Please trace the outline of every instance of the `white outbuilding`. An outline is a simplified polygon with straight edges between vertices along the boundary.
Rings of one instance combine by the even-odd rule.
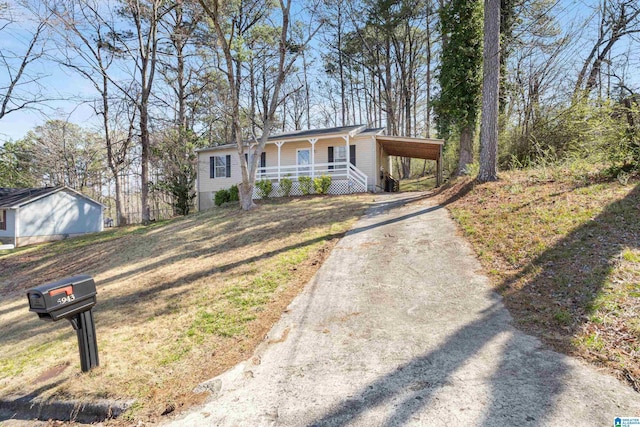
[[[103,230],[103,213],[104,205],[79,192],[67,187],[48,187],[44,188],[0,188],[0,244],[19,246],[30,244],[63,239],[70,237],[88,233],[99,232]]]

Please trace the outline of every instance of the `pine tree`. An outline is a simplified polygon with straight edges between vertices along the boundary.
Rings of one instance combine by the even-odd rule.
[[[498,128],[500,72],[500,0],[485,0],[484,21],[484,34],[483,91],[481,137],[479,181],[484,182],[497,180]]]

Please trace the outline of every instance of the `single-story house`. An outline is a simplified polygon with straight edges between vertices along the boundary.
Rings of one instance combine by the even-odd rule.
[[[442,177],[441,164],[443,141],[435,139],[389,136],[384,135],[384,129],[357,125],[353,126],[297,131],[273,135],[269,137],[262,154],[256,180],[268,179],[273,182],[273,195],[282,195],[278,185],[284,177],[293,180],[290,195],[301,195],[298,178],[305,176],[312,178],[327,175],[333,177],[329,194],[345,194],[359,192],[379,192],[389,188],[385,185],[391,178],[391,156],[398,156],[433,160],[437,162],[437,180],[439,185]],[[198,206],[201,211],[212,207],[215,192],[241,182],[241,169],[236,144],[227,144],[198,150],[198,176],[197,183]],[[256,190],[253,197],[260,198]]]
[[[20,246],[29,244],[62,239],[87,233],[99,232],[103,230],[103,213],[104,205],[68,187],[47,187],[45,188],[0,188],[0,242],[11,245]]]

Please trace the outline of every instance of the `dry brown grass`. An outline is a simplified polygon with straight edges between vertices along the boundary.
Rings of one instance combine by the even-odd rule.
[[[362,213],[372,198],[366,195],[334,197],[316,197],[266,202],[257,210],[245,214],[232,206],[148,227],[129,227],[82,238],[29,248],[0,256],[0,295],[3,301],[0,311],[0,394],[4,397],[34,393],[42,398],[136,398],[137,402],[125,420],[153,419],[168,409],[187,406],[203,399],[191,392],[196,384],[220,373],[249,356],[292,299],[315,272],[336,241]],[[28,309],[25,291],[30,287],[63,277],[78,274],[90,274],[95,278],[98,288],[98,305],[94,309],[101,366],[86,374],[80,374],[75,333],[67,322],[49,323],[40,321]]]
[[[499,182],[477,185],[469,179],[460,179],[439,194],[440,203],[446,204],[472,244],[519,326],[526,331],[535,334],[556,349],[583,358],[596,365],[612,371],[640,392],[640,249],[640,186],[636,178],[623,183],[603,177],[596,171],[577,172],[566,169],[549,169],[503,173]]]
[[[404,192],[427,191],[434,189],[436,185],[436,178],[433,176],[428,176],[424,177],[400,180],[400,191]]]

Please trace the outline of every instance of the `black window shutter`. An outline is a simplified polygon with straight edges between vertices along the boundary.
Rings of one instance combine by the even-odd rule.
[[[245,160],[248,166],[249,161],[248,163],[248,154],[246,153],[243,155],[245,156]]]
[[[356,145],[350,145],[350,161],[353,166],[356,166]]]
[[[262,152],[261,154],[260,165],[261,168],[265,168],[266,166],[266,152]]]
[[[328,163],[334,163],[334,148],[333,146],[329,146],[328,149]],[[331,165],[327,168],[330,170],[334,169],[334,166]]]
[[[231,177],[231,155],[226,155],[226,176],[227,178]]]
[[[214,169],[215,171],[215,157],[211,156],[213,157],[210,157],[210,178],[215,178]]]

